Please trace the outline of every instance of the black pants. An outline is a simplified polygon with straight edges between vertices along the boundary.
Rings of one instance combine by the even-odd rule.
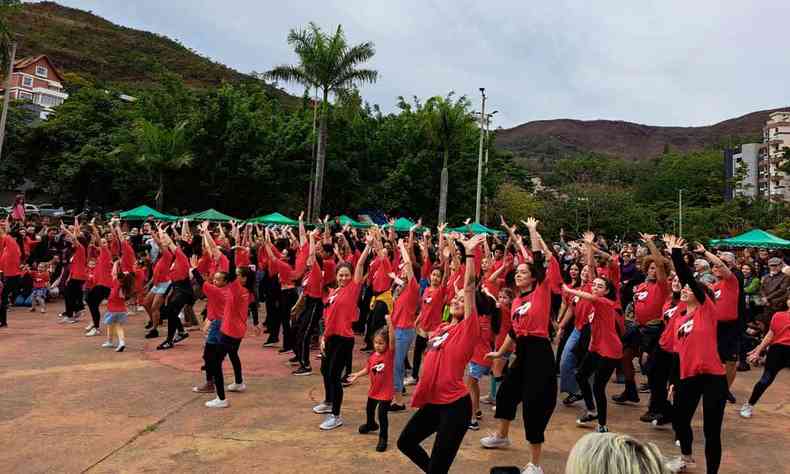
[[[92,318],[94,328],[99,329],[100,325],[100,309],[99,309],[101,302],[109,297],[111,289],[102,285],[95,285],[88,293],[86,302]]]
[[[206,343],[204,346],[203,356],[206,379],[207,383],[213,383],[215,379],[214,376],[214,362],[218,349],[218,344],[212,344]]]
[[[705,438],[705,450],[707,474],[716,474],[719,469],[722,451],[721,446],[721,432],[727,393],[728,389],[725,375],[712,375],[704,374],[680,380],[677,388],[676,427],[676,434],[680,442],[682,455],[692,455],[692,445],[693,437],[691,422],[701,397],[703,402],[703,430]]]
[[[17,275],[12,277],[7,277],[3,278],[3,283],[2,296],[0,296],[0,325],[7,325],[7,314],[9,302],[13,302],[14,295],[18,291],[21,278]]]
[[[243,383],[241,362],[238,355],[238,351],[242,340],[230,337],[224,334],[220,334],[220,344],[215,346],[216,351],[213,358],[213,363],[210,369],[207,365],[207,370],[211,370],[218,398],[224,401],[225,397],[224,377],[222,370],[222,364],[226,355],[228,356],[233,367],[235,383],[239,384]]]
[[[778,372],[785,368],[790,368],[790,346],[786,345],[774,344],[769,347],[763,374],[759,381],[755,385],[749,401],[749,405],[755,405],[769,386],[773,383]]]
[[[414,351],[413,355],[414,361],[412,372],[411,371],[412,376],[415,380],[419,380],[419,373],[423,356],[425,351],[427,347],[428,338],[417,335],[415,341]]]
[[[296,356],[302,367],[308,368],[311,367],[310,356],[311,337],[317,327],[323,312],[323,303],[321,299],[305,296],[305,308],[300,317],[295,343],[295,350]]]
[[[193,302],[193,296],[176,288],[170,298],[166,305],[162,306],[161,313],[162,319],[167,319],[168,323],[167,334],[166,341],[172,342],[176,332],[183,333],[184,331],[183,325],[179,317],[179,314],[185,306]]]
[[[270,332],[267,342],[275,342],[279,341],[280,328],[282,325],[283,341],[282,349],[286,350],[290,350],[294,349],[294,335],[291,323],[290,311],[298,300],[299,295],[295,288],[288,288],[280,290],[279,294],[280,299],[276,307],[276,311],[271,317],[272,320],[269,326]]]
[[[280,310],[281,288],[278,282],[267,272],[261,280],[259,287],[259,294],[263,295],[264,303],[266,307],[266,315],[267,313],[266,325],[270,335],[278,333],[274,330],[275,323],[279,321],[281,317]],[[279,329],[279,322],[277,326]]]
[[[602,356],[594,352],[588,352],[586,357],[576,375],[577,381],[584,397],[585,403],[588,411],[594,411],[597,406],[598,422],[601,426],[606,426],[607,422],[607,409],[606,386],[611,376],[615,370],[621,363],[622,359],[613,359]],[[593,386],[590,388],[589,378],[594,374]]]
[[[653,362],[650,366],[649,381],[651,395],[648,410],[650,413],[663,415],[665,417],[671,417],[672,411],[672,406],[668,399],[668,387],[673,376],[674,360],[674,354],[665,351],[659,347],[655,352],[653,356]]]
[[[428,404],[418,409],[408,422],[400,435],[397,443],[398,449],[425,473],[434,474],[444,474],[448,472],[460,447],[468,428],[469,421],[472,416],[471,396],[467,395],[451,403],[442,405]],[[435,433],[436,436],[430,457],[420,443]]]
[[[366,330],[366,323],[368,315],[370,311],[370,302],[373,295],[372,290],[368,285],[364,285],[360,294],[360,299],[358,303],[359,313],[358,320],[353,324],[353,328],[356,333],[364,334]]]
[[[532,444],[540,444],[544,442],[544,433],[555,408],[558,389],[554,356],[549,340],[539,337],[530,336],[526,337],[518,337],[516,343],[516,361],[508,369],[496,396],[496,409],[495,418],[514,421],[518,404],[522,403],[523,417],[527,441]]]
[[[368,315],[365,339],[366,346],[372,347],[375,334],[378,330],[386,325],[386,316],[388,312],[388,306],[382,301],[377,301],[375,305]]]
[[[324,358],[322,358],[321,371],[323,378],[325,393],[325,401],[332,405],[332,415],[339,416],[342,405],[343,397],[342,373],[346,365],[346,361],[352,357],[354,338],[350,338],[334,335],[328,338],[325,342]]]
[[[375,426],[376,424],[375,416],[377,406],[378,408],[378,415],[379,437],[386,441],[388,438],[388,413],[391,403],[390,401],[384,401],[368,398],[366,409],[366,424],[369,426]]]
[[[80,280],[70,279],[67,283],[64,293],[65,305],[65,312],[67,317],[73,317],[75,313],[84,309],[83,294],[83,289],[84,281]]]

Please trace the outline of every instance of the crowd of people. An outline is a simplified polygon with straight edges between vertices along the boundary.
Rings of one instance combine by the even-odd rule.
[[[691,421],[702,399],[707,473],[719,472],[722,424],[726,403],[737,401],[729,390],[738,372],[764,363],[764,374],[739,412],[746,419],[781,369],[790,366],[790,270],[781,254],[763,249],[715,253],[677,237],[642,234],[639,243],[611,243],[589,231],[573,241],[561,234],[556,244],[546,244],[534,218],[523,221],[524,233],[502,220],[502,236],[450,232],[441,224],[434,233],[417,225],[399,236],[391,225],[359,230],[325,219],[309,231],[300,215],[298,228],[232,223],[224,224],[144,221],[138,228],[115,217],[105,221],[75,219],[70,225],[26,220],[23,213],[12,213],[0,227],[1,327],[6,327],[9,305],[46,310],[47,301],[62,295],[66,305],[58,321],[75,325],[88,311],[87,337],[107,335],[102,347],[122,352],[126,346],[124,327],[130,312],[145,311],[148,317],[145,338],[156,339],[166,321],[166,332],[156,350],[169,350],[190,336],[186,328],[198,324],[206,335],[202,361],[206,381],[192,390],[216,396],[204,404],[211,409],[229,407],[226,392],[246,391],[239,349],[248,330],[268,334],[263,350],[278,350],[293,366],[293,376],[311,376],[314,351],[320,354],[325,399],[311,410],[324,416],[320,430],[341,428],[344,388],[369,378],[366,418],[358,433],[378,433],[377,451],[388,450],[389,413],[407,411],[409,389],[413,414],[397,438],[397,448],[425,473],[447,473],[468,430],[479,431],[484,405],[494,405],[497,431],[480,439],[481,447],[493,450],[511,445],[509,430],[520,404],[529,453],[522,473],[539,474],[546,434],[560,394],[563,406],[580,405],[579,426],[592,426],[595,434],[581,439],[568,460],[567,472],[590,472],[575,457],[601,458],[597,466],[632,466],[641,469],[600,472],[681,472],[694,466]],[[658,426],[671,425],[681,456],[664,460],[654,447],[608,431],[608,405],[639,403],[641,394],[649,396],[648,409],[638,420]],[[358,337],[370,358],[354,372],[353,354]],[[233,368],[234,382],[225,386],[222,365],[227,355]],[[607,385],[623,382],[624,392],[607,399]],[[420,444],[435,433],[430,454]],[[205,298],[202,314],[195,304]]]

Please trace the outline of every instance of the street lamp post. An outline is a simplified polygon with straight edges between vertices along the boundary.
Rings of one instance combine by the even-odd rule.
[[[683,218],[682,197],[683,189],[679,189],[679,202],[678,200],[679,207],[678,212],[679,210],[678,227],[678,233],[679,237],[682,237],[683,231]]]
[[[480,90],[482,98],[482,105],[480,117],[480,140],[479,147],[478,168],[476,198],[475,223],[480,223],[481,197],[482,176],[483,156],[483,151],[485,136],[485,122],[486,118],[485,109],[485,104],[486,100],[485,89],[481,87]]]

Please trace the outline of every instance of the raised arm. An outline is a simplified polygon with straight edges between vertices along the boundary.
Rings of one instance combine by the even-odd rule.
[[[407,277],[407,282],[414,278],[414,273],[412,261],[411,257],[403,241],[404,240],[398,240],[398,247],[401,253],[401,258],[403,259],[405,272]]]
[[[306,232],[303,217],[304,219],[304,212],[303,210],[300,214],[298,219],[299,223],[299,244],[300,246],[304,245],[307,241],[307,234]]]
[[[705,301],[706,295],[705,291],[699,282],[695,280],[690,270],[684,261],[682,249],[684,243],[683,239],[672,236],[665,236],[665,241],[670,250],[674,267],[679,280],[682,286],[688,286],[693,292],[700,305]]]
[[[474,250],[485,238],[485,234],[480,234],[462,241],[466,255],[464,283],[464,317],[469,318],[476,310],[475,292],[476,286],[475,281],[476,271],[474,263]]]
[[[657,248],[654,242],[655,235],[640,233],[641,240],[644,242],[656,264],[656,275],[657,281],[661,282],[666,281],[668,276],[666,272],[666,266],[661,263],[665,260]]]
[[[361,284],[364,280],[364,270],[365,262],[370,254],[372,241],[374,240],[372,233],[369,233],[366,238],[367,245],[365,247],[357,262],[355,269],[354,276],[354,283]]]
[[[725,278],[729,278],[732,273],[728,266],[716,255],[706,250],[704,246],[701,243],[697,242],[695,246],[695,252],[700,254],[715,266],[719,267],[723,273]]]

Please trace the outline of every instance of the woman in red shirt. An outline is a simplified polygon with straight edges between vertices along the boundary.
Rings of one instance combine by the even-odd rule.
[[[128,313],[125,301],[133,296],[134,286],[134,275],[130,273],[122,273],[120,270],[120,262],[116,262],[111,270],[111,290],[108,297],[107,312],[104,317],[104,321],[107,331],[107,341],[101,345],[105,348],[111,348],[115,347],[116,352],[123,352],[125,348],[125,333],[123,327],[127,323]],[[113,345],[112,338],[115,333],[119,341],[117,347]]]
[[[617,312],[616,291],[615,286],[605,278],[599,277],[593,281],[591,293],[575,290],[565,285],[562,290],[567,294],[592,301],[593,311],[588,317],[591,325],[591,337],[589,350],[576,375],[577,380],[582,392],[588,412],[578,419],[576,423],[583,424],[598,420],[597,433],[607,433],[607,411],[606,386],[612,374],[622,359],[623,349],[620,337],[622,330],[622,316]],[[592,390],[589,383],[590,376],[594,376],[594,380]]]
[[[73,232],[61,223],[61,229],[66,235],[67,240],[71,243],[73,251],[70,261],[70,269],[69,278],[64,292],[65,306],[65,313],[63,313],[61,322],[73,324],[78,321],[80,312],[84,310],[83,293],[83,285],[88,278],[87,259],[87,246],[90,242],[81,233],[78,218],[75,217],[74,227]]]
[[[442,315],[444,307],[446,283],[446,261],[443,268],[434,268],[430,273],[430,286],[425,289],[421,297],[420,312],[416,322],[417,333],[413,355],[413,364],[410,378],[405,381],[405,385],[415,385],[419,380],[419,375],[422,362],[423,354],[427,347],[427,342],[430,335],[442,322]],[[426,252],[424,258],[429,258]]]
[[[395,353],[394,380],[395,394],[390,411],[402,411],[406,409],[402,399],[402,393],[404,389],[405,365],[405,360],[416,335],[416,325],[417,311],[420,299],[419,290],[419,267],[412,264],[413,252],[411,256],[404,243],[400,240],[399,247],[403,264],[403,275],[405,282],[395,302],[391,319],[395,330]]]
[[[86,336],[95,336],[99,335],[100,319],[100,311],[99,307],[102,301],[109,297],[113,283],[113,264],[109,246],[105,238],[100,237],[99,231],[93,219],[90,224],[92,230],[94,243],[99,244],[99,253],[94,272],[95,285],[87,292],[86,302],[92,317],[92,323],[86,331]]]
[[[669,235],[666,239],[667,247],[671,250],[673,263],[682,286],[681,299],[686,305],[686,314],[676,322],[677,327],[675,344],[680,360],[680,380],[677,385],[676,434],[680,442],[682,455],[668,463],[667,467],[676,472],[681,471],[694,464],[692,456],[692,436],[691,421],[702,397],[704,414],[703,425],[707,473],[717,474],[721,459],[721,427],[726,403],[727,385],[724,368],[719,357],[717,345],[717,326],[719,313],[713,292],[704,284],[694,279],[684,260],[682,249],[684,240]]]
[[[353,351],[354,335],[352,324],[357,320],[358,302],[364,277],[364,263],[370,252],[373,234],[367,235],[367,245],[359,260],[352,276],[351,265],[344,261],[336,267],[336,277],[337,287],[332,290],[327,300],[323,316],[324,320],[324,332],[321,336],[320,342],[323,355],[321,369],[325,393],[324,401],[312,409],[314,413],[328,415],[320,425],[320,430],[331,430],[344,425],[340,415],[343,399],[342,373]]]
[[[685,304],[680,301],[680,296],[682,288],[678,277],[675,275],[670,278],[672,292],[662,309],[662,316],[664,323],[664,329],[659,340],[658,346],[654,354],[653,362],[649,372],[651,393],[649,411],[655,415],[651,423],[655,426],[661,426],[673,421],[674,409],[668,398],[668,386],[676,384],[678,361],[674,343],[677,330],[676,323],[685,313]]]
[[[451,302],[450,312],[452,321],[439,327],[430,339],[423,364],[423,371],[412,398],[412,406],[418,409],[404,428],[398,440],[398,449],[425,473],[446,473],[451,466],[468,428],[469,420],[472,415],[471,399],[463,380],[465,368],[471,358],[480,333],[475,301],[475,279],[474,250],[486,236],[481,234],[463,242],[466,253],[466,268],[463,292],[459,292]],[[420,443],[435,432],[436,436],[430,457]]]
[[[220,326],[219,343],[214,354],[210,370],[213,377],[217,395],[215,399],[206,402],[205,406],[211,408],[227,408],[229,404],[225,397],[224,377],[222,370],[222,364],[227,354],[233,367],[235,382],[227,387],[228,391],[241,392],[247,389],[243,381],[241,362],[238,355],[238,350],[247,330],[248,309],[255,283],[255,275],[249,267],[236,268],[236,278],[226,286],[224,313]]]
[[[763,351],[768,348],[767,356],[763,374],[754,387],[748,402],[744,404],[740,412],[741,417],[748,418],[752,416],[753,408],[767,389],[773,382],[778,372],[785,368],[790,368],[790,311],[776,312],[772,317],[769,329],[762,341],[755,349],[748,354],[748,361],[756,363]],[[788,307],[790,307],[790,297],[788,297]]]
[[[7,224],[6,220],[0,227],[0,246],[2,246],[0,252],[0,272],[2,272],[2,295],[0,298],[0,327],[7,327],[7,311],[9,302],[15,295],[20,283],[20,269],[21,251],[16,239],[8,233]]]

